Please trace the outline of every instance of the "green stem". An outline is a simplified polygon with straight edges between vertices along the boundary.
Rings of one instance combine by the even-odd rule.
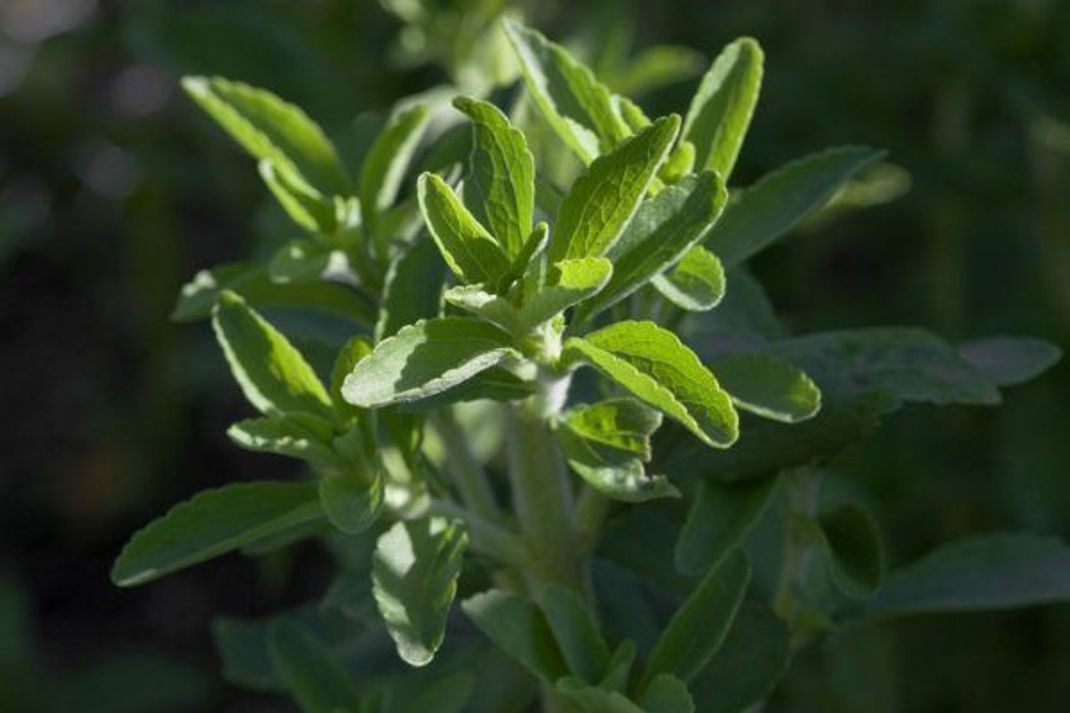
[[[541,392],[508,411],[508,438],[509,466],[515,516],[532,555],[531,563],[526,573],[529,587],[535,596],[546,583],[555,582],[581,592],[585,592],[582,561],[579,551],[573,514],[573,494],[564,462],[546,422],[561,405],[563,394],[567,392],[567,377],[543,378]]]
[[[444,445],[447,457],[445,467],[458,490],[462,501],[468,508],[484,519],[501,525],[506,519],[498,504],[482,466],[476,458],[471,449],[468,436],[457,421],[452,409],[444,409],[432,416],[432,422]]]
[[[805,469],[786,474],[785,481],[787,496],[783,521],[784,533],[784,549],[777,591],[774,606],[777,614],[794,630],[799,612],[799,588],[811,547],[810,535],[806,525],[806,518],[812,516],[816,509],[820,478],[811,471]]]
[[[576,507],[577,538],[582,552],[588,553],[595,548],[602,527],[608,515],[610,507],[610,501],[596,490],[589,486],[585,486],[579,496]]]
[[[430,513],[451,518],[463,519],[467,525],[472,549],[498,560],[504,564],[520,568],[527,566],[529,555],[527,547],[523,540],[513,532],[451,502],[443,500],[434,500],[430,507]]]

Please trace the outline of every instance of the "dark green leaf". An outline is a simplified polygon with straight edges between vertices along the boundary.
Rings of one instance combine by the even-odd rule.
[[[995,385],[1001,387],[1015,385],[1029,381],[1044,372],[1061,358],[1062,351],[1053,344],[1037,339],[1017,337],[992,337],[972,341],[959,345],[958,352],[968,362],[981,372]]]
[[[596,683],[606,672],[610,654],[604,638],[587,606],[573,591],[552,583],[543,588],[540,605],[570,672],[587,683]]]
[[[842,184],[857,172],[879,159],[883,154],[868,148],[848,146],[830,149],[804,157],[768,174],[742,192],[741,196],[727,207],[721,219],[709,234],[707,245],[721,260],[726,268],[730,268],[759,252],[797,225],[814,211],[821,208]]]
[[[421,239],[399,254],[392,262],[385,277],[379,317],[376,323],[375,336],[377,343],[393,335],[403,327],[419,320],[437,317],[441,311],[442,290],[446,275],[444,265],[440,260],[434,243],[429,240]]]
[[[1014,608],[1070,601],[1070,548],[1058,538],[1024,534],[997,534],[972,537],[941,546],[913,563],[891,572],[882,590],[868,605],[867,612],[874,616],[886,616],[957,611],[976,611]]]
[[[384,499],[384,479],[379,469],[374,469],[370,472],[360,473],[339,473],[326,475],[319,481],[319,493],[323,510],[331,524],[343,532],[354,534],[367,530],[375,521],[382,510]]]
[[[417,104],[402,109],[393,115],[376,138],[364,159],[361,169],[358,194],[363,218],[370,227],[380,256],[386,258],[386,247],[393,236],[386,231],[382,218],[383,213],[394,204],[404,175],[418,146],[429,116],[429,106],[422,104]]]
[[[772,500],[777,489],[778,479],[773,476],[738,484],[721,483],[709,480],[702,483],[677,541],[674,556],[677,569],[685,574],[697,574],[708,571],[717,564],[734,548],[741,546]]]
[[[640,706],[645,713],[694,713],[696,707],[686,684],[677,677],[667,674],[659,674],[650,682],[639,701]]]
[[[700,245],[695,245],[668,271],[653,278],[652,283],[661,295],[678,307],[687,311],[700,312],[711,310],[719,304],[725,293],[725,278],[723,266],[714,254]]]
[[[567,667],[544,615],[535,605],[517,595],[498,590],[491,590],[470,597],[462,603],[463,610],[478,628],[500,649],[518,661],[534,675],[549,684],[567,674]]]
[[[249,450],[274,453],[320,463],[330,463],[337,458],[329,446],[334,433],[332,424],[323,418],[303,413],[290,413],[285,415],[269,416],[241,421],[232,425],[227,432],[232,441]]]
[[[794,423],[813,417],[820,408],[820,390],[806,374],[785,360],[765,354],[747,354],[713,360],[709,365],[737,407],[767,418],[788,423]]]
[[[270,651],[273,664],[283,682],[304,713],[337,713],[340,709],[359,710],[360,703],[353,685],[321,640],[313,634],[293,623],[283,620],[272,625],[270,632]]]
[[[116,561],[111,573],[112,581],[120,586],[132,586],[142,584],[174,571],[199,563],[240,548],[299,524],[324,518],[315,487],[311,484],[297,484],[262,481],[235,484],[199,493],[189,500],[175,506],[166,514],[140,530],[129,541]]]
[[[847,596],[858,599],[872,596],[880,586],[883,576],[883,552],[874,521],[867,511],[854,504],[844,504],[820,515],[818,520],[831,580],[836,587]]]

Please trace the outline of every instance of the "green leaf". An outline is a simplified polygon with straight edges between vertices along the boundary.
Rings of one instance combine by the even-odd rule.
[[[331,279],[339,270],[346,258],[340,251],[333,250],[325,244],[308,239],[297,239],[285,244],[275,252],[268,266],[268,272],[271,280],[278,283],[305,282]]]
[[[669,184],[676,184],[694,172],[695,150],[694,145],[689,141],[681,140],[670,154],[668,158],[659,171],[659,179]]]
[[[598,684],[600,688],[619,692],[623,692],[627,690],[632,670],[634,665],[637,652],[637,647],[634,641],[628,639],[621,642],[610,658],[605,668],[606,672],[603,678]]]
[[[754,255],[788,232],[813,212],[821,208],[845,182],[863,168],[880,159],[884,153],[865,147],[846,146],[830,149],[803,157],[765,176],[742,192],[739,198],[729,205],[707,239],[707,246],[719,257],[726,268],[730,268]]]
[[[274,282],[263,267],[247,263],[230,263],[199,272],[182,288],[171,317],[179,322],[188,322],[208,317],[223,291],[230,290],[238,294],[252,307],[298,307],[341,317],[360,325],[372,325],[375,320],[375,311],[369,301],[356,291],[343,285],[319,280],[312,282]]]
[[[701,168],[715,170],[727,183],[745,138],[760,92],[763,70],[764,55],[757,41],[746,36],[727,45],[704,76],[691,102],[681,135],[696,146],[696,165]]]
[[[642,460],[647,461],[651,456],[650,438],[662,423],[661,413],[645,406],[637,400],[629,398],[615,398],[593,404],[577,406],[565,414],[565,422],[573,432],[587,440],[600,445],[638,455]]]
[[[442,290],[446,275],[433,242],[422,238],[399,254],[392,262],[386,273],[380,311],[375,330],[376,343],[393,335],[404,326],[422,319],[429,319],[439,316],[441,309]]]
[[[273,453],[302,459],[316,463],[329,463],[337,459],[329,445],[334,434],[333,425],[327,420],[304,413],[291,413],[284,415],[275,415],[241,421],[232,425],[226,434],[238,445],[249,450]]]
[[[610,281],[613,270],[613,266],[609,259],[598,257],[568,259],[555,263],[549,267],[544,285],[536,293],[525,300],[520,311],[520,328],[522,334],[551,319],[570,307],[583,301],[596,294]]]
[[[286,170],[278,170],[272,159],[262,159],[258,165],[259,174],[285,211],[296,224],[314,234],[329,234],[334,232],[338,226],[334,203],[304,181],[294,178],[292,173]]]
[[[790,636],[786,625],[764,604],[744,602],[721,648],[700,675],[689,684],[698,708],[704,713],[740,713],[768,696],[784,673],[789,663],[789,646]]]
[[[535,176],[534,159],[528,148],[524,136],[497,107],[486,101],[459,96],[453,101],[454,106],[472,119],[473,125],[472,147],[464,192],[464,202],[475,218],[495,236],[511,259],[520,253],[532,227],[535,195]]]
[[[475,676],[468,673],[458,673],[443,678],[423,687],[413,699],[409,701],[407,707],[400,707],[393,709],[399,713],[410,711],[426,711],[436,713],[464,713],[472,697],[475,686]],[[400,685],[406,685],[403,681]]]
[[[471,621],[500,649],[519,662],[534,675],[550,684],[567,674],[567,667],[544,615],[535,605],[520,596],[499,590],[490,590],[471,597],[462,602],[462,608]]]
[[[574,677],[566,677],[557,681],[555,688],[556,692],[574,706],[574,710],[580,713],[645,713],[645,711],[623,695],[619,693],[588,685]]]
[[[681,572],[692,575],[707,572],[719,563],[733,549],[742,546],[747,536],[757,524],[776,493],[778,480],[776,476],[735,484],[721,483],[708,480],[702,482],[679,536],[674,552],[675,567]]]
[[[541,594],[540,605],[570,672],[587,683],[595,683],[605,674],[610,657],[607,644],[589,609],[575,592],[552,583],[545,586]]]
[[[652,283],[659,293],[673,304],[687,311],[699,312],[711,310],[719,304],[725,293],[725,275],[720,260],[711,252],[700,245],[694,245],[672,269],[653,278]]]
[[[737,408],[771,419],[788,423],[795,423],[813,417],[820,408],[820,390],[808,376],[789,362],[766,354],[746,354],[713,360],[709,365],[718,378],[722,386],[730,395]]]
[[[831,579],[836,588],[849,597],[860,599],[872,596],[880,586],[883,576],[883,552],[874,521],[867,511],[856,505],[848,503],[821,514],[817,521],[820,531],[820,541],[824,549]]]
[[[576,60],[561,46],[546,39],[542,34],[506,18],[504,24],[505,32],[517,56],[529,92],[549,124],[560,137],[586,164],[628,136],[627,128],[614,112],[609,90],[595,79],[591,71]]]
[[[639,701],[640,706],[645,713],[694,713],[695,705],[690,693],[686,684],[677,677],[667,674],[659,674],[650,682]]]
[[[981,372],[995,385],[1001,387],[1015,385],[1031,380],[1045,371],[1059,360],[1062,354],[1061,350],[1052,344],[1039,339],[1001,336],[975,340],[959,345],[958,352],[968,362]]]
[[[234,375],[247,399],[252,405],[265,414],[276,415],[291,411],[297,411],[330,417],[330,400],[324,387],[313,370],[287,339],[254,311],[236,293],[224,291],[213,313],[213,326],[218,340]]]
[[[642,462],[636,457],[625,452],[600,446],[582,438],[565,425],[555,431],[555,435],[570,467],[591,486],[607,497],[622,502],[639,502],[666,497],[679,497],[680,493],[663,475],[648,476]]]
[[[473,285],[459,285],[448,289],[444,295],[444,300],[450,304],[495,324],[514,335],[522,335],[520,316],[520,312],[508,298],[489,292],[482,283]]]
[[[364,532],[376,521],[382,509],[384,501],[384,479],[380,470],[376,468],[367,473],[341,473],[324,475],[319,482],[319,492],[322,508],[328,519],[334,527],[346,533],[353,534]]]
[[[508,273],[511,263],[501,246],[471,214],[442,179],[433,173],[423,173],[418,182],[418,197],[421,209],[430,232],[450,269],[465,283],[478,283],[495,284]]]
[[[291,180],[305,180],[323,194],[347,194],[349,189],[349,178],[333,146],[320,128],[304,112],[267,91],[217,77],[184,77],[182,83],[184,90],[247,151],[257,159],[269,159],[280,169],[291,173]]]
[[[705,60],[700,53],[690,47],[670,45],[657,45],[646,49],[630,59],[627,65],[615,72],[612,80],[608,82],[614,91],[624,95],[638,95],[671,85],[695,75],[700,72]]]
[[[362,417],[361,410],[348,403],[343,397],[342,390],[345,378],[350,374],[358,363],[371,354],[373,348],[364,337],[354,337],[347,341],[337,356],[332,369],[331,377],[330,398],[337,414],[344,421],[351,423]]]
[[[867,613],[873,616],[894,616],[927,613],[1008,609],[1070,601],[1070,548],[1059,538],[1025,534],[1007,534],[973,536],[941,546],[914,562],[891,572],[879,594],[867,604]]]
[[[585,173],[578,178],[562,202],[553,230],[553,236],[548,254],[552,263],[569,258],[596,257],[604,255],[618,239],[635,213],[666,156],[679,130],[680,118],[675,115],[659,118],[655,123],[593,162]]]
[[[293,623],[283,620],[272,624],[269,636],[270,655],[277,672],[303,713],[336,713],[341,709],[359,710],[360,702],[352,683],[321,640],[313,634]]]
[[[402,410],[425,411],[442,408],[450,405],[467,402],[485,400],[505,402],[524,399],[536,392],[536,382],[523,379],[505,368],[495,366],[479,373],[461,383],[427,398],[401,405]]]
[[[535,227],[531,234],[527,237],[520,251],[513,260],[508,277],[502,284],[508,284],[523,277],[526,271],[535,265],[541,263],[541,256],[548,244],[549,232],[548,223],[540,221]]]
[[[641,400],[679,422],[705,443],[715,447],[728,447],[738,438],[738,417],[727,394],[722,390],[713,374],[701,364],[696,355],[672,333],[651,322],[626,321],[617,323],[581,338],[571,338],[565,343],[564,357],[567,363],[586,362]]]
[[[440,393],[507,359],[519,355],[512,347],[509,335],[493,325],[476,319],[456,317],[446,317],[421,321],[403,328],[395,335],[378,344],[372,354],[357,364],[342,386],[343,396],[349,403],[367,408],[414,401]]]
[[[457,583],[468,538],[461,521],[448,521],[442,518],[423,518],[418,520],[400,521],[379,538],[373,560],[373,591],[378,608],[395,643],[400,657],[412,666],[422,666],[430,662],[444,639],[446,619],[456,592]]]
[[[188,500],[173,507],[169,512],[138,531],[129,541],[117,559],[111,573],[112,582],[124,587],[142,584],[174,571],[214,558],[295,526],[323,518],[314,485],[262,481],[235,484],[199,493]]]
[[[417,104],[405,108],[392,115],[369,149],[361,168],[358,193],[363,218],[371,228],[380,257],[386,258],[388,242],[394,237],[383,230],[382,214],[394,204],[405,173],[418,146],[430,114],[428,105]]]
[[[694,678],[717,652],[729,631],[742,601],[751,573],[750,565],[745,554],[738,550],[725,558],[705,576],[676,612],[654,646],[648,660],[643,679],[648,684],[660,673],[671,673],[686,682]]]
[[[653,277],[686,256],[705,235],[720,215],[727,195],[720,179],[709,171],[698,176],[690,177],[673,186],[668,186],[655,196],[644,201],[618,241],[608,252],[614,264],[613,275],[605,289],[580,310],[579,318],[586,319],[623,299],[650,282]]]

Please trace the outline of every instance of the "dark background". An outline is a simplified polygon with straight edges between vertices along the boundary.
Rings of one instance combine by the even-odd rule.
[[[247,412],[205,325],[177,325],[167,318],[180,285],[201,267],[266,251],[278,240],[254,167],[183,97],[175,82],[184,73],[218,73],[269,88],[304,107],[346,146],[352,117],[448,79],[441,69],[398,56],[402,22],[376,2],[1,0],[0,10],[0,535],[0,702],[6,685],[51,690],[48,709],[108,712],[160,710],[161,690],[170,710],[289,710],[286,705],[230,690],[219,681],[208,628],[213,614],[257,615],[316,591],[325,580],[318,554],[299,549],[296,571],[284,576],[290,563],[226,558],[134,591],[117,591],[106,578],[111,561],[130,532],[178,500],[206,486],[281,473],[286,461],[239,452],[223,431]],[[921,324],[957,341],[987,334],[1033,334],[1070,348],[1070,3],[1059,0],[865,1],[571,2],[537,4],[532,22],[558,39],[593,47],[630,17],[637,50],[658,42],[688,46],[709,57],[741,33],[758,37],[767,52],[764,92],[735,178],[743,185],[785,161],[827,145],[858,142],[882,147],[913,177],[910,191],[900,199],[797,236],[756,261],[755,269],[795,332],[879,324]],[[1012,390],[1000,409],[911,409],[896,416],[870,441],[852,449],[836,466],[864,486],[879,517],[892,563],[902,562],[945,540],[969,533],[1016,529],[1070,536],[1070,371],[1064,362],[1038,381]],[[889,635],[805,657],[773,703],[775,710],[1055,711],[1070,693],[1070,612],[1064,605],[1025,612],[934,617],[896,624]],[[695,78],[642,97],[651,113],[685,109]],[[877,674],[862,679],[851,665],[874,661]]]

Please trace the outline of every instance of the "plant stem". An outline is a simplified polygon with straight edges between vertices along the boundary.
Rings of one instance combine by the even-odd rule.
[[[472,549],[494,558],[509,566],[525,567],[529,559],[528,549],[523,540],[514,533],[482,517],[451,502],[443,500],[434,500],[430,507],[430,513],[465,520],[469,531]]]
[[[504,515],[496,500],[481,464],[477,460],[471,450],[467,436],[457,421],[452,409],[444,409],[432,416],[432,422],[446,447],[447,458],[445,466],[458,490],[462,501],[470,510],[486,520],[499,524],[505,521]]]
[[[577,539],[583,553],[587,553],[593,550],[596,545],[602,527],[609,512],[610,501],[596,490],[586,485],[581,492],[577,502],[576,509]]]
[[[810,549],[810,537],[806,527],[806,519],[812,515],[816,508],[820,479],[815,473],[805,468],[786,475],[785,480],[787,499],[783,521],[784,533],[784,549],[778,586],[774,605],[776,613],[793,629],[800,605],[797,600],[798,590]]]
[[[565,465],[546,422],[560,405],[560,394],[567,389],[567,377],[541,379],[541,391],[508,411],[508,458],[515,516],[532,555],[530,566],[525,574],[532,593],[535,597],[546,583],[555,582],[583,593],[585,588],[573,514],[573,495]]]

